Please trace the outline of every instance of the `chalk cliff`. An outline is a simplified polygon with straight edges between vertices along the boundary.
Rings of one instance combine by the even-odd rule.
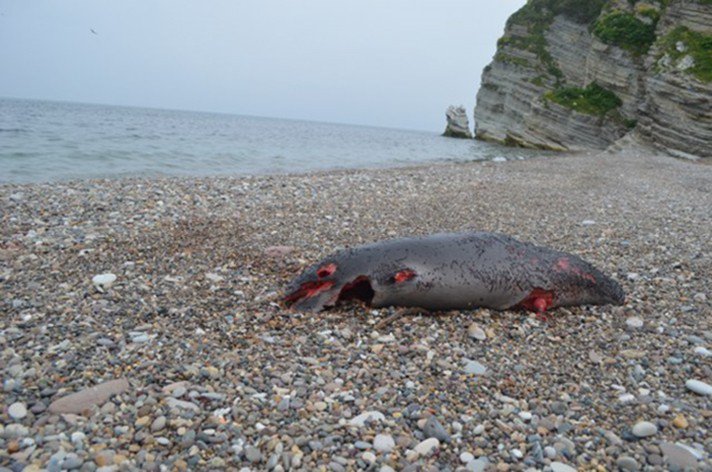
[[[516,146],[561,150],[604,148],[628,134],[680,157],[712,157],[712,0],[529,0],[527,4],[509,19],[492,63],[485,68],[475,110],[475,133],[477,138]]]

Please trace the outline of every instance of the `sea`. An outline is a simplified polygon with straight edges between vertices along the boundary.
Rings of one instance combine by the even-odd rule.
[[[175,176],[245,175],[304,172],[331,169],[392,167],[435,162],[466,162],[491,159],[522,159],[532,156],[532,151],[506,148],[476,141],[442,137],[436,132],[419,131],[213,113],[36,100],[0,98],[0,183],[48,182],[72,179]]]

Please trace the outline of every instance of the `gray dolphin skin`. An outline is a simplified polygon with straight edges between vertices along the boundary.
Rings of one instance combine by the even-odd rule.
[[[372,307],[416,307],[431,311],[462,310],[484,307],[498,310],[519,309],[535,311],[542,314],[548,309],[562,306],[620,304],[624,302],[625,295],[620,285],[577,256],[519,241],[506,235],[481,232],[435,234],[430,236],[389,240],[340,251],[311,266],[289,284],[283,299],[285,305],[299,311],[320,311],[353,300],[358,300]]]

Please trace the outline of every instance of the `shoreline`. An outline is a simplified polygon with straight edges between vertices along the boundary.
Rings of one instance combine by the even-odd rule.
[[[686,381],[712,379],[712,367],[705,353],[712,350],[711,242],[709,238],[712,167],[629,149],[616,153],[569,153],[519,161],[427,164],[384,169],[348,169],[274,175],[106,179],[32,184],[0,184],[0,292],[0,362],[4,389],[0,394],[0,467],[75,461],[88,468],[115,465],[123,469],[216,469],[272,466],[335,470],[480,467],[486,461],[502,470],[549,469],[554,462],[580,467],[611,469],[624,464],[665,471],[670,460],[697,460],[691,451],[667,445],[681,443],[706,457],[696,465],[711,468],[712,439],[706,426],[712,417],[712,399],[687,390]],[[376,333],[374,326],[394,312],[353,306],[315,315],[285,312],[276,302],[284,285],[306,265],[340,247],[395,237],[471,229],[498,232],[579,255],[622,283],[628,295],[623,307],[581,307],[554,310],[549,324],[523,312],[485,310],[403,318]],[[80,415],[49,412],[50,402],[103,381],[126,378],[129,389]],[[92,276],[108,272],[118,275],[115,284],[103,293],[92,286]],[[636,439],[633,427],[644,420],[656,426],[652,436]],[[23,418],[10,417],[9,406],[21,402],[28,410]],[[290,253],[276,257],[264,254],[270,246],[289,246]],[[422,443],[433,433],[439,437],[438,453]],[[473,360],[485,367],[483,376],[464,369]],[[376,421],[363,423],[357,418],[375,410]]]

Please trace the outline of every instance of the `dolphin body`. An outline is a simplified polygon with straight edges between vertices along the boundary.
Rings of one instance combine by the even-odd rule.
[[[440,311],[484,307],[497,310],[524,309],[543,313],[548,309],[562,306],[623,304],[625,295],[619,284],[577,256],[519,241],[506,235],[482,232],[436,234],[429,236],[388,240],[336,252],[310,267],[290,283],[283,300],[287,306],[300,311],[320,311],[350,300],[359,300],[373,307],[401,306]]]

